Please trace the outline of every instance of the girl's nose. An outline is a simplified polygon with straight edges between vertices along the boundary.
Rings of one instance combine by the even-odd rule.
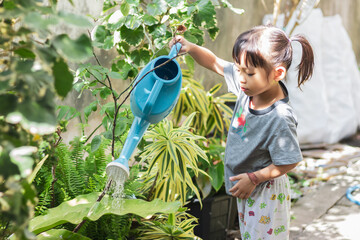
[[[240,79],[239,77],[240,81],[241,84],[245,84],[246,82],[246,81],[245,77],[241,74],[240,75]]]

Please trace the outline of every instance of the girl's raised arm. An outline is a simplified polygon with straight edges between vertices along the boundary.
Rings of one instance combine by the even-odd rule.
[[[197,63],[206,68],[222,76],[224,75],[224,69],[225,61],[222,59],[217,57],[213,52],[206,48],[197,45],[188,41],[184,38],[181,36],[176,36],[170,43],[170,48],[175,42],[179,42],[182,46],[180,52],[181,53],[189,53]]]

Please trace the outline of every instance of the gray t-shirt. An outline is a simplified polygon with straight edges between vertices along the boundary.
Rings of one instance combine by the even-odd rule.
[[[234,93],[237,97],[237,99],[227,139],[225,154],[225,183],[227,193],[234,184],[229,179],[229,177],[248,172],[253,172],[268,166],[273,163],[275,165],[286,165],[295,163],[302,160],[302,156],[297,137],[296,129],[297,125],[296,117],[289,103],[289,99],[287,90],[284,84],[280,82],[282,88],[286,97],[278,101],[268,108],[261,110],[256,110],[249,108],[249,102],[250,98],[240,89],[239,79],[239,75],[234,64],[228,62],[224,69],[224,76],[228,87],[228,91]]]

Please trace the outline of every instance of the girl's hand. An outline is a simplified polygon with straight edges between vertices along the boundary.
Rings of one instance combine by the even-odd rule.
[[[179,42],[182,46],[179,53],[185,53],[189,52],[189,51],[194,45],[194,44],[186,40],[183,36],[177,35],[169,42],[169,47],[171,48],[175,43]]]
[[[245,172],[236,176],[230,177],[230,181],[237,181],[237,183],[229,190],[232,194],[232,196],[243,199],[245,199],[249,198],[251,194],[254,190],[256,186],[256,185],[253,184]]]

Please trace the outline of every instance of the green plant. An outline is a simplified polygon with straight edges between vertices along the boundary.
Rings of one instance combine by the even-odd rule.
[[[225,141],[219,138],[211,138],[201,146],[206,152],[208,161],[200,160],[198,164],[203,171],[207,173],[207,175],[201,174],[196,177],[196,183],[202,194],[202,197],[205,198],[215,194],[224,186],[224,160],[225,148],[224,144]]]
[[[206,158],[199,158],[198,167],[202,170],[201,174],[195,176],[197,188],[202,192],[202,199],[220,190],[224,183],[224,154],[225,150],[224,143],[226,138],[225,133],[230,126],[230,121],[232,114],[232,109],[225,103],[232,103],[236,101],[236,96],[230,93],[228,93],[218,96],[215,95],[221,89],[221,84],[216,85],[207,92],[199,82],[194,80],[191,68],[188,70],[183,70],[184,74],[183,85],[179,100],[172,113],[174,123],[177,124],[182,121],[184,117],[194,112],[198,113],[194,118],[193,124],[190,125],[198,135],[205,137],[206,141],[197,142],[206,153]],[[207,174],[202,174],[204,172]]]
[[[108,145],[105,140],[94,150],[90,144],[85,145],[79,138],[74,138],[70,145],[67,145],[61,142],[56,146],[54,152],[56,159],[50,160],[44,163],[34,180],[39,196],[40,201],[36,208],[37,212],[37,215],[44,213],[49,208],[54,207],[65,201],[73,198],[81,194],[101,191],[105,185],[105,168],[107,163],[111,161],[111,157],[106,153]]]
[[[191,239],[199,239],[194,235],[193,230],[197,221],[197,219],[190,215],[185,212],[185,209],[174,214],[164,215],[156,215],[154,219],[147,221],[142,222],[142,225],[139,230],[140,231],[140,235],[139,239],[145,240],[156,239],[170,239],[168,240],[174,239],[178,240]]]
[[[85,34],[72,41],[66,34],[56,35],[51,30],[57,23],[64,22],[80,27],[92,27],[87,19],[73,14],[56,11],[56,1],[50,1],[49,8],[34,0],[10,0],[0,2],[0,9],[2,38],[0,42],[1,55],[0,70],[0,101],[10,103],[0,107],[1,140],[0,157],[0,198],[2,215],[0,221],[1,237],[6,237],[15,231],[15,237],[24,239],[34,237],[27,230],[28,221],[33,215],[33,208],[37,201],[35,191],[29,183],[35,178],[40,202],[36,208],[38,219],[58,205],[85,192],[95,192],[105,183],[100,170],[89,175],[87,171],[92,171],[87,167],[103,166],[103,159],[98,160],[85,157],[98,151],[109,150],[112,158],[116,158],[123,142],[132,116],[123,105],[129,95],[127,90],[133,87],[132,81],[124,92],[118,93],[112,86],[113,79],[133,80],[138,72],[152,57],[166,53],[165,47],[179,25],[185,26],[187,30],[184,34],[187,39],[202,45],[205,29],[213,39],[219,30],[216,26],[215,7],[210,0],[187,1],[181,0],[170,1],[156,0],[150,2],[137,0],[131,1],[104,1],[104,17],[99,19],[100,23],[92,32],[93,43]],[[82,64],[76,72],[74,88],[81,93],[86,90],[90,90],[96,100],[84,109],[84,115],[80,114],[71,107],[65,106],[59,108],[59,118],[55,119],[55,104],[53,100],[56,96],[65,97],[72,88],[74,79],[66,61],[81,62],[94,55],[98,65]],[[62,124],[60,131],[65,131],[67,121],[77,116],[81,121],[82,135],[72,141],[73,150],[59,142],[61,138],[43,137],[54,132],[58,121]],[[112,63],[111,68],[103,67],[92,50],[92,46],[108,50],[115,48],[119,55]],[[90,114],[99,108],[104,117],[102,123],[93,129],[88,137],[84,135]],[[83,226],[80,233],[94,222],[84,223],[83,217],[76,230]],[[113,224],[124,219],[112,216],[110,220]],[[96,130],[102,127],[106,130],[100,134],[93,136]],[[96,200],[92,199],[95,205],[99,205],[104,192]],[[54,235],[68,232],[64,229],[59,231],[50,231]],[[120,5],[120,10],[109,13],[109,9]],[[104,103],[109,97],[113,99],[111,103]],[[120,104],[117,102],[127,93]],[[35,172],[32,166],[38,163]],[[100,214],[105,222],[107,217]],[[64,209],[66,214],[72,209]],[[64,228],[73,227],[66,224]],[[85,144],[91,140],[91,145]],[[130,191],[135,193],[135,187]]]
[[[181,121],[183,116],[187,116],[193,112],[200,112],[196,116],[192,126],[198,134],[205,137],[209,137],[210,134],[215,137],[223,137],[224,130],[229,128],[230,124],[230,119],[232,115],[232,109],[225,104],[228,102],[236,102],[236,96],[230,93],[227,93],[220,96],[215,96],[222,86],[220,83],[216,85],[207,92],[200,83],[193,79],[193,75],[191,71],[187,70],[183,70],[183,85],[179,100],[173,112],[174,123],[177,124]]]
[[[148,163],[146,179],[154,179],[151,183],[154,198],[159,198],[168,201],[180,200],[184,205],[190,189],[194,193],[200,201],[201,199],[200,193],[193,183],[191,173],[197,176],[201,173],[207,174],[198,168],[197,161],[199,157],[206,159],[205,152],[197,145],[197,141],[205,139],[196,135],[189,131],[191,123],[196,113],[193,113],[185,120],[179,128],[174,128],[171,121],[165,120],[160,123],[144,135],[144,139],[150,139],[153,141],[147,145],[141,155],[142,162]]]
[[[34,0],[10,0],[0,2],[0,27],[1,31],[0,50],[0,99],[1,103],[0,111],[0,238],[5,238],[12,234],[15,239],[26,239],[34,237],[27,229],[29,219],[34,216],[34,207],[37,202],[36,192],[28,178],[32,178],[33,168],[36,163],[46,156],[38,158],[36,154],[39,147],[39,143],[43,137],[54,132],[56,128],[55,101],[56,96],[65,97],[72,88],[73,77],[67,65],[68,60],[76,62],[86,60],[91,54],[91,45],[90,40],[85,34],[74,40],[69,38],[66,34],[57,35],[51,32],[52,27],[64,22],[68,25],[79,27],[88,27],[92,25],[87,18],[64,12],[57,12],[55,3],[45,6]],[[66,51],[73,47],[76,51]]]
[[[157,199],[151,202],[146,201],[139,199],[122,199],[120,203],[108,196],[104,196],[104,201],[96,202],[99,194],[98,192],[93,192],[89,194],[80,195],[73,199],[64,202],[55,208],[49,209],[47,214],[36,217],[30,221],[30,230],[37,234],[48,230],[67,222],[74,224],[78,224],[85,218],[94,221],[98,220],[101,217],[108,214],[115,214],[120,216],[128,214],[134,214],[144,218],[154,215],[156,213],[175,213],[180,207],[180,202],[171,202],[167,203]]]

